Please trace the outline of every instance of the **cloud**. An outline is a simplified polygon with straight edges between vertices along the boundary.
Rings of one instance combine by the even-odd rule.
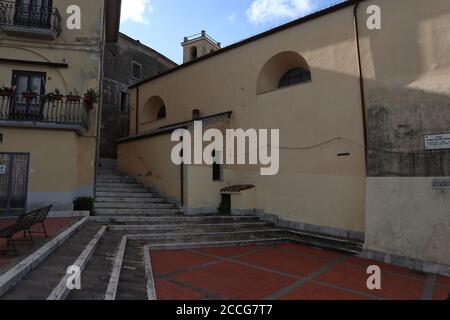
[[[238,17],[239,16],[235,13],[234,13],[232,14],[228,17],[228,19],[229,23],[233,24],[237,21]]]
[[[314,6],[312,5],[311,0],[253,0],[252,4],[248,9],[246,13],[248,18],[251,23],[256,24],[260,24],[280,19],[287,18],[294,19],[312,12],[314,10]]]
[[[149,23],[147,16],[147,14],[152,13],[154,9],[153,8],[149,0],[128,0],[122,1],[121,18],[122,22],[131,21],[131,22],[147,24]]]

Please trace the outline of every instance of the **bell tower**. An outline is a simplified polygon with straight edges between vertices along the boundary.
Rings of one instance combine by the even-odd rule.
[[[211,37],[203,30],[200,34],[197,34],[189,37],[185,37],[183,43],[181,44],[183,48],[183,63],[187,63],[196,59],[214,52],[221,48],[221,43],[217,42]]]

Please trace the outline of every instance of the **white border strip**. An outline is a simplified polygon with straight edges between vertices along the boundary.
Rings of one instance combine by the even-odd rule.
[[[58,235],[43,246],[0,277],[0,297],[2,296],[19,282],[30,272],[34,269],[59,247],[60,247],[80,229],[81,229],[84,224],[88,222],[88,218],[84,218],[79,221]]]
[[[100,230],[87,246],[85,248],[77,260],[72,264],[79,267],[81,272],[84,270],[87,264],[94,253],[98,245],[100,240],[103,236],[107,230],[107,226],[103,226]],[[70,292],[67,286],[67,281],[71,275],[66,274],[52,292],[46,300],[63,300],[67,297]]]
[[[147,279],[147,290],[148,300],[151,301],[156,301],[157,299],[154,278],[152,268],[150,253],[150,246],[144,246],[143,251],[144,257],[145,271]]]
[[[105,300],[111,301],[116,299],[117,292],[119,283],[121,270],[124,257],[126,249],[127,242],[128,240],[128,236],[124,236],[122,239],[116,254],[114,266],[111,274],[109,284],[105,296]]]

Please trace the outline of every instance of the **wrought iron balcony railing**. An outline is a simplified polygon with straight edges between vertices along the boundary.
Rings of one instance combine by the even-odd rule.
[[[20,94],[22,95],[4,96],[0,95],[0,121],[31,122],[37,122],[58,125],[78,126],[86,130],[89,130],[89,109],[84,104],[82,99],[72,99],[59,97],[50,99],[48,97],[32,94]]]
[[[61,32],[61,17],[57,8],[55,8],[43,5],[39,6],[35,5],[27,4],[21,1],[16,3],[14,2],[0,0],[0,26],[9,27],[16,27],[30,29],[41,29],[54,33],[57,37]]]

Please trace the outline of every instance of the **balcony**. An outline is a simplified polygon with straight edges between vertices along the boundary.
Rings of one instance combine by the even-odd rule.
[[[89,107],[87,107],[80,97],[60,96],[49,97],[49,95],[44,96],[33,94],[10,95],[0,92],[0,126],[7,127],[45,128],[54,129],[74,130],[81,135],[88,131],[90,125],[89,118]]]
[[[15,36],[22,36],[49,39],[55,39],[61,34],[61,18],[58,9],[46,6],[40,6],[22,3],[20,4],[13,2],[0,0],[0,28],[5,32]]]

